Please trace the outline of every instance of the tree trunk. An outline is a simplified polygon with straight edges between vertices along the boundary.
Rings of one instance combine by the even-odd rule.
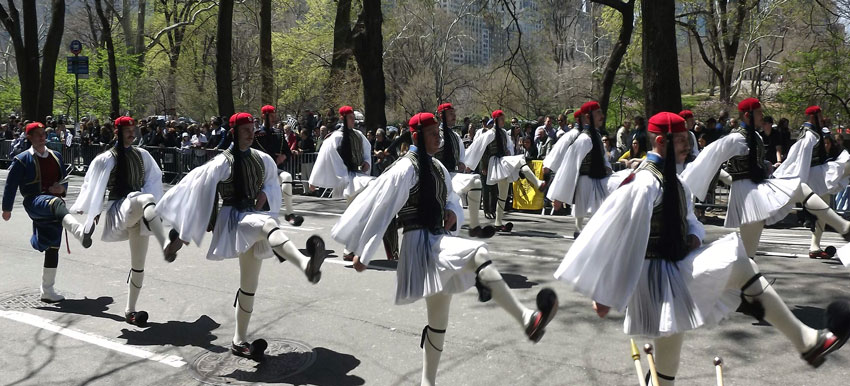
[[[670,0],[641,1],[643,42],[642,48],[643,80],[645,111],[647,118],[659,112],[665,111],[677,113],[682,109],[675,29],[675,0]]]
[[[620,65],[630,43],[633,31],[634,17],[634,0],[630,0],[626,3],[619,2],[620,0],[595,0],[593,1],[610,6],[620,12],[622,16],[622,23],[619,35],[608,61],[603,71],[603,75],[601,83],[601,93],[598,99],[602,110],[607,115],[607,111],[610,101],[611,92],[613,87],[617,71]]]
[[[138,0],[137,28],[136,31],[134,53],[138,55],[137,59],[137,63],[140,69],[144,67],[146,48],[144,42],[144,34],[146,10],[146,0]]]
[[[274,81],[271,34],[271,0],[261,0],[260,19],[260,44],[261,88],[262,89],[261,100],[263,104],[274,104]]]
[[[385,109],[386,99],[385,82],[383,68],[383,48],[381,0],[363,0],[363,7],[353,34],[354,46],[354,52],[363,83],[365,124],[367,129],[375,129],[386,126],[386,118]]]
[[[217,98],[219,114],[223,116],[229,116],[235,113],[235,109],[233,100],[232,81],[232,70],[231,66],[232,58],[232,25],[234,0],[222,0],[219,6],[218,25],[216,41],[216,80]]]
[[[56,64],[57,64],[59,50],[64,29],[65,5],[65,0],[55,0],[52,2],[51,15],[51,20],[42,53],[41,76],[39,84],[38,105],[36,115],[37,119],[42,120],[48,115],[52,115],[53,108]]]
[[[120,116],[120,104],[116,63],[112,36],[110,22],[105,15],[101,4],[101,0],[95,0],[95,8],[102,27],[102,32],[106,46],[108,59],[110,86],[110,117],[114,119]]]
[[[334,31],[333,52],[328,82],[325,86],[325,90],[330,96],[334,91],[335,86],[343,77],[352,53],[351,9],[351,0],[337,0],[337,6],[334,27]]]

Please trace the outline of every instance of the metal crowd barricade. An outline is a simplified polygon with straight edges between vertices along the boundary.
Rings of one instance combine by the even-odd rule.
[[[278,167],[291,174],[293,179],[293,193],[297,194],[309,191],[308,181],[314,165],[318,156],[318,153],[303,153],[297,156],[293,156],[293,160],[288,160]],[[298,186],[300,185],[300,192]]]

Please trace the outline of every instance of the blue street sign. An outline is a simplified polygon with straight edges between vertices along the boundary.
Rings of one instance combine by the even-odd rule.
[[[67,59],[67,73],[74,74],[89,74],[89,58],[86,56],[68,56]]]

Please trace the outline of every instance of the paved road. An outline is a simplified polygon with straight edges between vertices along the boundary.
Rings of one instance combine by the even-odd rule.
[[[296,207],[307,218],[302,228],[284,227],[298,246],[314,233],[323,236],[334,252],[325,265],[321,283],[312,286],[293,266],[272,259],[264,261],[250,334],[272,341],[272,357],[265,365],[233,360],[226,351],[234,330],[233,298],[238,285],[238,263],[234,260],[218,262],[204,260],[209,237],[203,246],[184,249],[172,265],[163,261],[152,238],[140,308],[151,313],[151,326],[143,330],[122,322],[129,260],[127,244],[97,242],[86,251],[72,241],[70,255],[62,248],[57,288],[70,299],[56,307],[36,301],[42,256],[29,247],[30,223],[18,200],[12,219],[0,225],[0,327],[6,338],[6,348],[0,356],[0,383],[8,385],[191,385],[248,381],[324,385],[390,385],[418,383],[421,366],[420,333],[425,323],[424,302],[394,307],[395,274],[392,262],[376,261],[375,268],[359,274],[339,258],[341,247],[329,239],[329,230],[343,209],[343,201],[296,196]],[[548,285],[559,293],[561,310],[540,344],[529,344],[518,325],[492,303],[480,304],[473,289],[454,298],[447,341],[438,379],[441,385],[636,385],[627,339],[622,332],[622,314],[600,319],[591,311],[588,301],[551,277],[572,240],[573,218],[514,214],[515,233],[495,237],[489,243],[493,258],[521,300],[532,305],[537,290]],[[839,352],[817,371],[808,368],[785,339],[771,326],[755,326],[750,318],[736,314],[716,328],[698,330],[687,337],[679,376],[680,384],[710,385],[714,382],[713,356],[723,356],[727,385],[843,384],[850,375],[850,351]],[[848,271],[836,262],[769,256],[757,260],[795,313],[809,324],[822,325],[823,308],[832,298],[849,296]],[[764,251],[805,254],[809,238],[804,228],[767,229],[762,245]],[[729,231],[709,224],[709,240],[716,239]],[[73,177],[69,201],[78,194],[81,178]],[[825,235],[826,243],[840,243],[835,233]]]

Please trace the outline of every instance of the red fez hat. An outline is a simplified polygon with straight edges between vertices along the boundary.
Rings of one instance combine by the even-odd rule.
[[[578,120],[580,118],[581,114],[581,110],[576,110],[573,115],[576,120]]]
[[[39,122],[33,122],[29,124],[28,124],[25,129],[25,134],[28,134],[33,130],[37,128],[43,128],[45,127],[43,123]]]
[[[669,112],[661,112],[649,118],[647,131],[658,134],[685,132],[686,130],[685,123],[685,119],[680,116],[680,115]]]
[[[820,107],[815,105],[809,107],[805,110],[805,114],[808,115],[814,115],[819,113],[822,111]]]
[[[415,114],[408,122],[411,131],[417,132],[422,129],[429,126],[438,124],[437,120],[433,114],[425,112]]]
[[[253,124],[254,120],[253,116],[251,114],[243,112],[239,112],[231,116],[229,120],[229,126],[233,129],[241,125],[250,123]]]
[[[440,113],[447,110],[452,110],[454,109],[451,103],[443,103],[437,108],[437,112]]]
[[[126,116],[122,116],[115,119],[114,124],[115,127],[118,128],[125,126],[131,126],[135,125],[135,121],[130,117]]]
[[[339,112],[340,116],[344,116],[348,114],[353,114],[353,108],[350,106],[342,106],[339,110]]]
[[[678,115],[684,119],[686,120],[689,118],[693,118],[694,116],[693,112],[689,110],[682,110]]]
[[[589,114],[594,110],[600,109],[601,108],[598,102],[594,101],[588,101],[582,105],[580,110],[582,115],[583,114]]]
[[[266,105],[261,108],[261,113],[263,114],[267,114],[274,113],[275,111],[275,107],[270,105]]]
[[[492,112],[491,117],[494,119],[501,117],[505,115],[503,111],[501,110],[496,110]]]
[[[738,105],[738,111],[742,112],[750,111],[762,108],[760,102],[757,98],[748,98],[741,101]]]

